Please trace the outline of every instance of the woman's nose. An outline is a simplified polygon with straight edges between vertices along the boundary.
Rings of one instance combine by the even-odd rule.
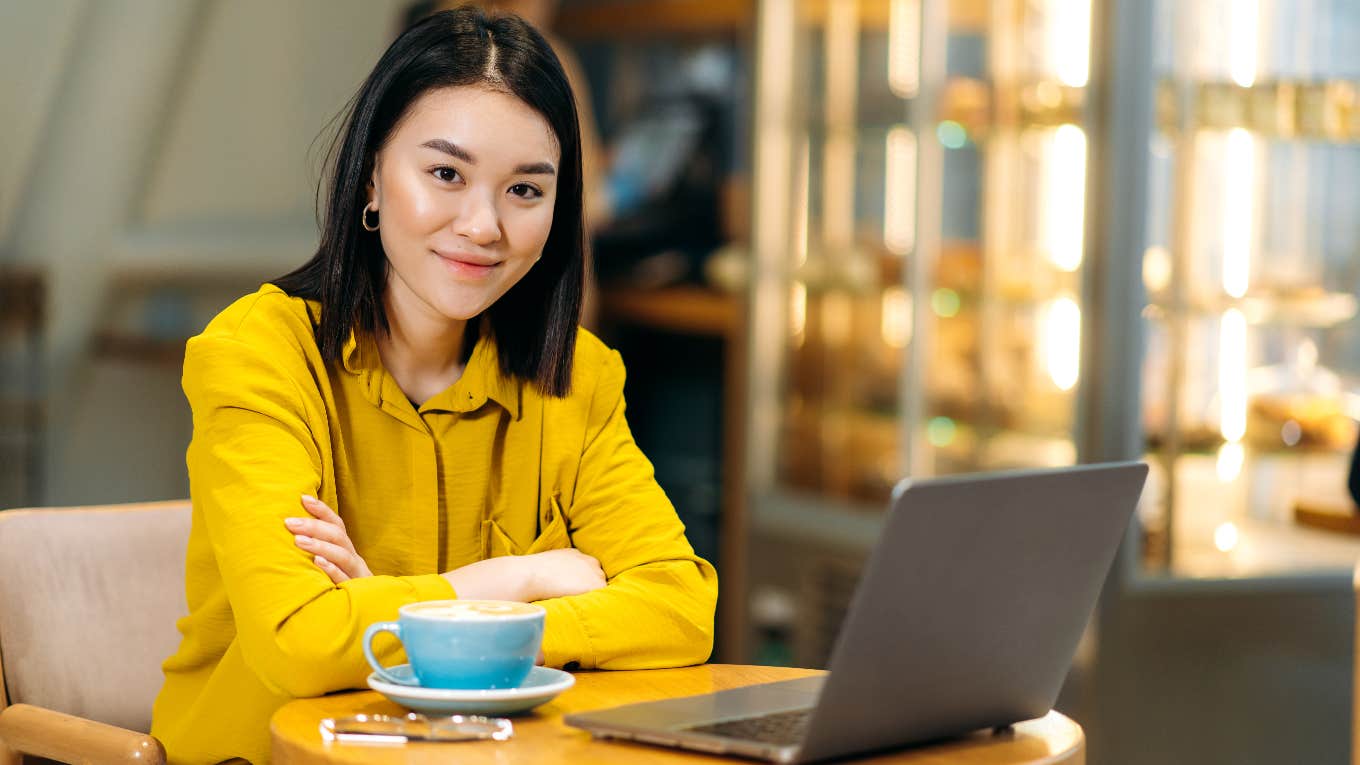
[[[481,194],[470,194],[465,197],[467,203],[454,222],[455,231],[473,243],[482,246],[493,244],[501,239],[499,219],[494,202]]]

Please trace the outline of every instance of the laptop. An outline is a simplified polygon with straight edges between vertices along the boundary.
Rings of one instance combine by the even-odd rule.
[[[879,539],[865,567],[829,661],[828,674],[565,716],[565,722],[594,735],[786,763],[802,763],[931,741],[1044,716],[1052,708],[1142,490],[1148,466],[1134,462],[900,482],[896,489]]]

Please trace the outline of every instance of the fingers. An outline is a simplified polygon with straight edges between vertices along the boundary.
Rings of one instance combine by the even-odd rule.
[[[335,564],[318,555],[314,557],[314,562],[331,580],[335,584],[339,584],[351,578]]]
[[[301,495],[301,503],[312,517],[290,517],[284,519],[285,526],[294,534],[296,546],[313,555],[314,563],[336,584],[351,579],[371,576],[366,564],[357,552],[344,526],[343,520],[328,506],[310,495]]]
[[[350,577],[355,577],[359,575],[355,561],[356,556],[347,549],[336,544],[308,536],[299,534],[295,536],[295,544],[300,548],[331,563]]]
[[[310,495],[302,495],[301,499],[303,507],[312,515],[320,520],[338,526],[342,531],[344,528],[344,523],[340,516],[330,508],[323,502]]]
[[[302,535],[325,541],[350,551],[355,552],[352,543],[345,531],[334,525],[317,519],[307,518],[286,518],[285,523],[287,529],[297,535]]]

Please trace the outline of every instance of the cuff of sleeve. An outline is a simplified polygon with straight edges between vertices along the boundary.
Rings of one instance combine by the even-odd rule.
[[[410,584],[418,601],[431,600],[445,600],[458,598],[456,591],[448,580],[439,574],[429,574],[404,577]]]
[[[545,629],[542,647],[546,666],[561,668],[572,663],[583,669],[596,667],[596,663],[593,649],[579,614],[567,599],[558,598],[537,602],[546,610]]]

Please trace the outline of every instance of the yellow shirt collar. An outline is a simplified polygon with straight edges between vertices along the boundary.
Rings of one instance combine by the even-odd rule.
[[[471,412],[479,408],[489,399],[500,405],[515,419],[519,418],[522,387],[519,380],[501,371],[496,343],[489,333],[483,333],[478,340],[461,377],[454,385],[423,403],[419,408],[420,412],[437,411]],[[382,398],[382,378],[391,376],[383,367],[375,342],[371,336],[365,335],[361,337],[352,331],[341,352],[342,365],[346,371],[372,380],[373,384],[364,387]]]

